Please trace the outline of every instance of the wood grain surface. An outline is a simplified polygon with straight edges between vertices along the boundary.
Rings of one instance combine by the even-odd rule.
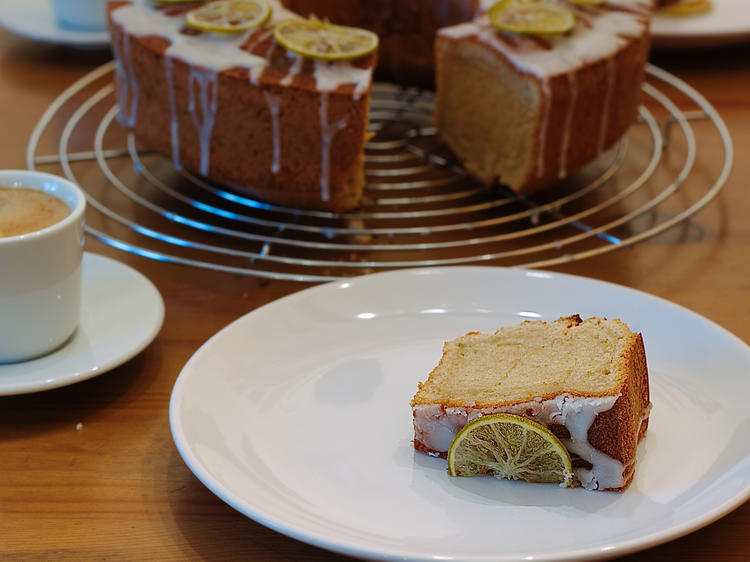
[[[283,536],[239,514],[207,490],[187,468],[173,445],[168,423],[168,403],[173,383],[188,358],[215,332],[247,312],[309,285],[212,272],[153,261],[115,250],[89,238],[86,250],[116,258],[146,275],[159,289],[166,303],[166,320],[156,340],[140,355],[103,376],[64,388],[22,396],[0,397],[0,560],[332,560],[344,558]],[[713,50],[653,53],[652,61],[693,85],[718,109],[730,128],[737,155],[731,178],[717,199],[688,223],[628,249],[552,269],[619,283],[669,299],[711,319],[750,343],[750,45]],[[73,81],[111,58],[108,52],[76,50],[32,42],[0,31],[0,168],[25,168],[25,149],[31,131],[48,105]],[[632,560],[750,560],[750,504],[746,504],[720,520],[685,537],[632,556]],[[704,157],[722,157],[718,142],[702,148]]]

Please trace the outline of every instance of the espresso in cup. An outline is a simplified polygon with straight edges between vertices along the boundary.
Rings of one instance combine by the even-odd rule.
[[[26,361],[52,352],[68,341],[79,323],[82,283],[82,266],[84,235],[83,221],[86,203],[85,194],[77,185],[63,178],[41,172],[22,170],[0,170],[0,273],[0,364]]]
[[[70,210],[66,203],[56,197],[39,190],[31,189],[22,189],[0,186],[0,238],[26,234],[47,228],[61,221],[70,214]]]

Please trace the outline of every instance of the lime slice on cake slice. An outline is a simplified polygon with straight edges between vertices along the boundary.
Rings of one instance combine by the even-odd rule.
[[[222,33],[237,33],[263,25],[269,19],[272,10],[269,4],[264,0],[220,0],[207,3],[198,8],[189,11],[186,15],[186,23],[190,27],[206,31]]]
[[[570,455],[560,441],[549,429],[538,423],[521,416],[509,414],[493,414],[479,417],[467,424],[455,437],[450,446],[447,457],[448,473],[452,476],[472,476],[480,474],[492,474],[496,477],[538,483],[558,483],[566,488],[573,485],[573,471]]]
[[[370,31],[359,28],[330,24],[312,16],[308,19],[287,19],[277,24],[274,30],[274,36],[277,42],[288,50],[308,57],[325,60],[340,60],[357,58],[371,53],[377,49],[379,40],[377,35]]]
[[[528,0],[501,0],[492,6],[488,12],[489,19],[493,26],[500,30],[528,34],[562,34],[572,29],[576,24],[575,16],[571,10],[561,5],[542,1]]]

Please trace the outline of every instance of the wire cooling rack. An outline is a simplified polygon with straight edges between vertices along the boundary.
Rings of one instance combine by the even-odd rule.
[[[637,120],[620,144],[562,184],[532,197],[520,197],[500,187],[488,190],[471,179],[441,141],[431,123],[434,94],[377,83],[373,89],[369,130],[375,134],[367,144],[365,201],[356,212],[339,214],[273,205],[172,166],[170,161],[139,146],[134,136],[119,126],[112,82],[114,63],[108,63],[89,73],[64,91],[42,115],[27,145],[27,168],[48,167],[83,186],[88,201],[87,234],[109,245],[148,258],[197,267],[274,279],[319,282],[386,269],[478,263],[510,266],[545,267],[595,256],[642,242],[684,222],[708,204],[724,186],[733,162],[733,145],[726,126],[714,108],[692,87],[658,67],[649,64]],[[701,160],[701,147],[720,146],[723,159]]]

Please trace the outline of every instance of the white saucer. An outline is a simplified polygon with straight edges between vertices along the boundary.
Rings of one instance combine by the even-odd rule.
[[[77,331],[63,347],[41,358],[14,364],[0,364],[0,395],[15,395],[62,387],[100,375],[118,366],[138,354],[155,338],[161,327],[164,316],[164,303],[156,287],[144,276],[128,266],[110,258],[86,252],[83,261],[83,285],[81,321]]]
[[[3,0],[0,9],[0,26],[15,34],[34,40],[77,47],[87,47],[94,48],[107,46],[109,42],[109,36],[106,29],[91,31],[60,27],[55,18],[50,0]]]

